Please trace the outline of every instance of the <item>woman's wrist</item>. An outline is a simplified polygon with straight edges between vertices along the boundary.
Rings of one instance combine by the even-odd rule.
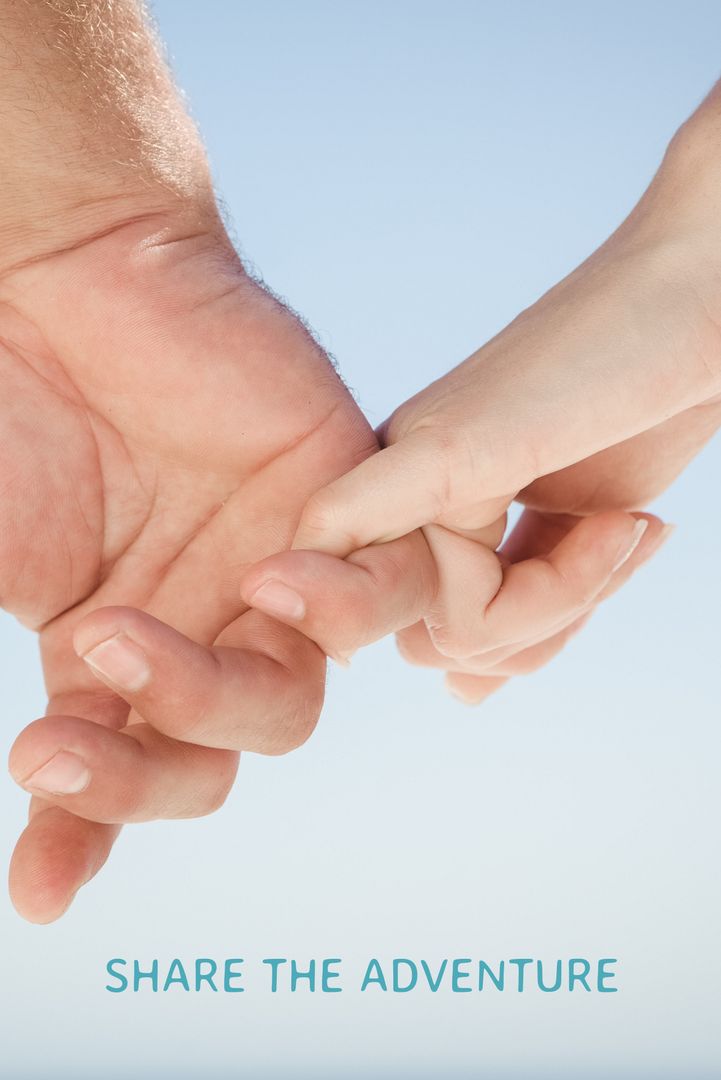
[[[671,140],[659,169],[648,189],[618,233],[619,240],[654,253],[659,265],[659,273],[664,273],[695,291],[710,317],[721,327],[721,83],[719,83],[692,116],[684,123]]]

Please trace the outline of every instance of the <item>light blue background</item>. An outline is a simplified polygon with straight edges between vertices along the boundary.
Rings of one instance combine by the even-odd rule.
[[[309,745],[283,760],[246,757],[234,795],[215,819],[129,828],[105,870],[58,925],[29,927],[0,898],[0,1076],[11,1078],[274,1077],[703,1078],[719,1075],[719,732],[719,446],[713,444],[660,503],[660,512],[680,525],[669,547],[606,607],[560,660],[536,676],[515,682],[478,712],[447,699],[436,675],[404,667],[389,641],[359,655],[349,672],[332,672],[325,716]],[[720,73],[721,9],[717,3],[204,2],[165,0],[155,6],[179,76],[207,141],[217,180],[245,254],[318,331],[373,421],[481,343],[591,251],[625,215],[649,179],[671,134]],[[105,960],[116,957],[341,956],[354,971],[369,957],[619,956],[618,995],[523,994],[268,995],[253,980],[243,996],[109,995],[103,991]],[[44,707],[33,638],[3,617],[0,632],[5,679],[4,744]],[[25,816],[25,796],[2,777],[0,854],[6,863]]]

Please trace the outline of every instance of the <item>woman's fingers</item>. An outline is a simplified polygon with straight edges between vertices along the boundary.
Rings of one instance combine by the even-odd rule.
[[[588,612],[556,634],[527,648],[511,653],[504,659],[488,665],[483,674],[474,674],[472,670],[462,671],[448,671],[445,682],[448,691],[465,703],[474,705],[479,704],[502,687],[511,677],[532,673],[552,660],[582,628],[590,618],[592,612]],[[479,658],[482,664],[484,658]]]
[[[83,718],[64,716],[49,716],[34,722],[21,733],[11,750],[9,766],[12,777],[30,793],[87,819],[108,823],[125,823],[164,818],[194,817],[212,813],[225,801],[237,772],[238,754],[232,751],[212,749],[173,740],[143,723],[136,723],[118,732]]]
[[[547,664],[563,650],[572,638],[576,636],[590,619],[593,613],[591,609],[555,633],[544,639],[510,653],[506,657],[498,659],[482,673],[493,676],[512,677],[531,674]]]
[[[303,512],[293,546],[344,556],[362,546],[391,539],[432,523],[466,531],[489,523],[487,500],[502,498],[662,424],[719,393],[718,329],[685,273],[659,266],[642,246],[620,244],[612,258],[613,240],[463,363],[400,406],[379,433],[384,450],[312,496]],[[617,498],[619,485],[609,484],[605,505],[626,505]],[[662,487],[677,470],[672,460],[670,472],[663,469]],[[583,506],[594,496],[583,487]],[[649,492],[644,484],[639,501],[647,501]]]
[[[424,623],[420,622],[396,635],[398,649],[405,660],[413,665],[427,667],[445,671],[450,674],[466,674],[510,677],[521,674],[529,674],[549,662],[586,623],[592,614],[593,608],[544,638],[495,649],[464,659],[451,659],[440,653],[434,646]]]
[[[487,554],[471,541],[438,529],[430,541],[439,569],[440,585],[436,600],[425,618],[433,644],[446,657],[462,660],[488,650],[536,639],[552,633],[584,612],[606,586],[614,573],[627,561],[649,532],[652,543],[663,526],[659,520],[650,516],[636,516],[612,510],[582,520],[546,555],[505,566],[495,589],[484,601],[481,595],[463,587],[465,581],[471,581],[474,559],[478,568],[478,578],[486,574]],[[473,603],[468,602],[469,590]]]
[[[642,540],[631,554],[611,576],[584,613],[560,624],[553,633],[507,646],[499,647],[465,659],[450,659],[435,648],[424,622],[419,622],[397,634],[398,649],[409,663],[446,670],[448,674],[446,683],[450,691],[463,700],[473,703],[480,702],[512,676],[531,673],[550,661],[587,622],[596,606],[619,589],[639,567],[654,555],[672,534],[674,526],[662,524],[648,514],[649,526]],[[549,554],[578,523],[578,519],[569,515],[542,514],[526,509],[503,548],[503,555],[527,560],[539,554]]]
[[[673,532],[674,526],[662,524],[648,515],[649,527],[641,541],[630,555],[612,575],[594,599],[589,609],[550,635],[539,640],[489,651],[465,660],[450,661],[435,649],[423,622],[398,634],[399,650],[410,663],[446,669],[446,687],[456,697],[468,704],[479,704],[503,686],[511,677],[532,673],[549,663],[588,622],[596,606],[619,589],[639,567],[654,555]],[[568,515],[544,515],[527,509],[504,547],[504,554],[528,558],[535,553],[548,553],[573,526],[576,519]]]
[[[501,645],[471,656],[453,658],[439,651],[435,646],[425,622],[421,621],[397,633],[398,650],[409,663],[444,670],[452,674],[507,676],[529,673],[549,661],[584,624],[595,606],[619,589],[643,563],[653,556],[673,531],[673,526],[663,524],[650,515],[644,515],[648,525],[642,539],[586,606],[585,610],[564,610],[555,626],[546,626],[540,634],[533,635],[531,626],[526,624],[524,637],[508,645]],[[550,555],[579,523],[579,519],[570,515],[547,515],[526,509],[502,549],[503,558],[527,560]]]
[[[342,661],[359,648],[417,621],[432,601],[437,585],[437,570],[423,533],[417,531],[398,540],[361,549],[344,560],[328,554],[310,551],[293,551],[274,555],[257,564],[246,573],[241,584],[242,599],[249,605],[295,627],[316,642],[327,655]]]
[[[444,477],[447,459],[434,439],[423,432],[411,435],[365,460],[358,466],[315,493],[305,505],[293,543],[294,549],[319,551],[343,557],[372,543],[387,542],[409,533],[430,521],[434,521],[444,508],[443,491],[447,489]]]
[[[246,750],[269,754],[284,753],[300,745],[309,736],[318,718],[323,701],[325,658],[315,644],[301,634],[256,611],[246,612],[223,633],[213,648],[202,646],[149,615],[131,608],[114,607],[96,610],[80,622],[74,633],[74,647],[96,677],[118,692],[132,707],[135,713],[160,733],[181,741],[219,749]]]
[[[248,571],[241,584],[243,600],[311,636],[327,654],[342,659],[360,646],[391,631],[397,631],[424,618],[436,650],[449,659],[464,659],[488,650],[529,643],[552,634],[579,616],[610,583],[632,556],[642,557],[654,547],[663,525],[651,515],[633,515],[614,510],[581,520],[567,516],[548,519],[534,511],[526,511],[504,548],[501,559],[485,545],[439,526],[430,526],[406,538],[357,551],[344,560],[316,552],[297,551],[271,556]],[[521,561],[507,566],[508,555],[521,557]]]

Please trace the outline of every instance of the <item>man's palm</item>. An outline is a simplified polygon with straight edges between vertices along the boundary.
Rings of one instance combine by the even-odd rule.
[[[139,222],[75,249],[12,271],[0,283],[0,333],[3,387],[0,421],[5,518],[0,533],[0,597],[5,608],[39,631],[51,713],[70,714],[118,728],[135,720],[124,701],[97,682],[72,649],[72,633],[83,616],[96,608],[120,604],[141,608],[202,644],[250,645],[237,583],[247,565],[288,545],[303,505],[312,491],[353,466],[376,446],[371,432],[323,354],[289,312],[245,276],[223,240],[206,234],[176,235],[157,223]],[[59,914],[81,882],[101,864],[115,834],[110,826],[93,824],[38,802],[44,813],[34,816],[16,854],[11,888],[20,910],[41,921]],[[310,643],[280,625],[263,627],[263,636],[283,634],[285,648],[308,649]],[[315,685],[303,689],[319,702],[322,692],[322,658],[307,673]],[[266,749],[276,750],[270,730]]]

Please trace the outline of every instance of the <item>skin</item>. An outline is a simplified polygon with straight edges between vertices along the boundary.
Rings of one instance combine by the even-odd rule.
[[[480,701],[512,675],[531,671],[555,654],[614,584],[572,587],[577,575],[557,566],[549,573],[547,553],[611,510],[636,512],[674,480],[721,423],[721,271],[718,240],[721,212],[721,83],[673,139],[659,172],[635,210],[611,238],[581,266],[469,359],[401,406],[378,431],[384,450],[314,495],[304,509],[291,551],[265,560],[246,574],[241,587],[246,602],[301,629],[328,652],[346,652],[395,629],[402,653],[410,662],[445,669],[449,688],[466,701]],[[398,563],[394,577],[379,584],[373,569],[387,545],[420,526],[428,545],[414,565]],[[527,506],[517,530],[496,556],[487,549],[489,533],[502,531],[504,511],[514,497]],[[634,560],[650,557],[669,533],[649,524]],[[362,623],[352,627],[338,615],[356,609],[368,613]],[[424,581],[408,603],[404,580]],[[597,551],[603,534],[586,542]],[[365,575],[355,570],[361,551]]]
[[[20,914],[39,923],[57,918],[105,861],[122,822],[206,814],[221,804],[234,780],[240,750],[279,754],[300,744],[312,731],[322,705],[325,655],[306,633],[247,605],[240,587],[251,566],[289,546],[310,497],[378,450],[375,437],[325,357],[296,318],[245,274],[218,218],[202,148],[175,94],[141,9],[134,2],[15,0],[0,11],[0,59],[4,80],[4,107],[0,121],[5,196],[0,207],[0,444],[3,514],[0,536],[0,597],[3,607],[38,632],[49,701],[46,715],[21,732],[10,752],[9,771],[32,796],[30,820],[12,856],[10,891]],[[547,529],[542,546],[516,544],[516,573],[543,583],[524,609],[506,613],[503,632],[515,639],[532,623],[560,622],[619,583],[657,543],[662,526],[655,518],[615,511],[595,516],[571,531]],[[441,588],[428,532],[415,531],[348,564],[407,605],[410,625],[417,604]],[[377,626],[384,609],[364,608],[361,598],[344,616],[350,629]],[[496,572],[499,524],[491,522],[481,537],[489,576]],[[637,517],[649,523],[624,568],[613,570],[638,540]],[[109,668],[113,645],[120,646],[122,665]]]
[[[41,791],[31,776],[59,751],[77,753],[93,775],[82,796],[60,798],[63,810],[38,803],[13,859],[10,888],[18,909],[39,922],[59,915],[78,887],[104,860],[117,829],[71,818],[69,810],[86,808],[102,823],[207,813],[221,804],[235,776],[239,748],[281,754],[309,736],[322,704],[325,660],[315,644],[244,605],[238,585],[244,569],[263,555],[289,545],[304,497],[374,449],[374,437],[327,361],[294,317],[245,277],[232,255],[207,238],[172,239],[165,224],[148,239],[146,221],[17,272],[1,281],[3,499],[5,522],[0,539],[2,605],[39,632],[48,696],[48,717],[30,726],[17,740],[10,757],[10,771],[31,793]],[[173,677],[160,709],[146,698],[143,719],[117,694],[103,686],[78,655],[128,629],[152,650],[172,653]],[[139,618],[138,607],[163,622]]]
[[[295,316],[246,276],[218,218],[202,147],[176,96],[140,7],[128,1],[66,4],[17,1],[0,11],[0,58],[4,81],[1,149],[5,190],[0,215],[0,446],[3,516],[0,532],[0,597],[3,607],[38,632],[49,699],[47,714],[23,732],[10,752],[10,772],[33,796],[30,821],[16,848],[10,871],[10,892],[21,915],[40,923],[56,918],[103,863],[123,821],[204,814],[220,805],[234,779],[240,748],[280,754],[304,741],[317,720],[323,698],[325,658],[304,636],[246,608],[238,588],[244,567],[288,545],[308,495],[376,449],[376,439],[327,360]],[[142,718],[80,658],[96,644],[130,628],[148,647],[173,657],[173,678],[163,701],[149,689]],[[87,773],[81,795],[52,793],[76,768]],[[72,813],[85,807],[94,821]],[[155,687],[164,685],[160,662]]]
[[[4,505],[8,511],[0,542],[2,605],[38,631],[49,698],[47,715],[21,732],[10,753],[10,773],[34,796],[30,822],[19,842],[11,865],[10,892],[19,911],[34,922],[60,916],[78,889],[102,866],[122,822],[208,814],[223,802],[235,778],[239,749],[278,754],[298,746],[312,732],[322,705],[325,655],[307,636],[245,604],[240,586],[244,573],[264,555],[289,547],[303,505],[314,490],[376,450],[375,438],[331,367],[296,319],[248,278],[217,234],[179,235],[177,220],[154,219],[128,224],[104,237],[6,274],[0,285],[3,370],[9,393],[2,395]],[[610,567],[628,545],[635,518],[613,513],[592,520],[588,534],[558,559],[587,588],[605,586]],[[80,659],[119,633],[139,648],[152,674],[137,691],[106,677]],[[89,775],[81,790],[68,794],[39,787],[37,772],[57,757],[78,759]],[[387,571],[422,561],[426,543],[419,532],[385,547]]]

